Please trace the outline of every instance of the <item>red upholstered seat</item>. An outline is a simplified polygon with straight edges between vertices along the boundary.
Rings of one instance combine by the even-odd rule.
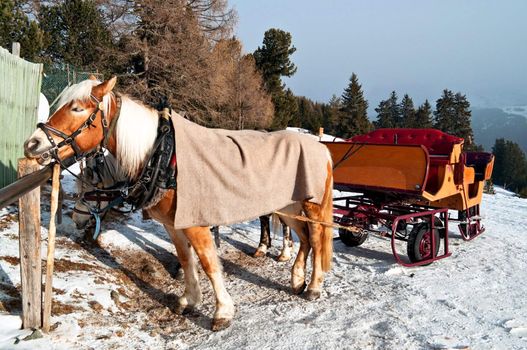
[[[447,134],[441,131],[434,129],[416,129],[394,128],[392,129],[378,129],[367,134],[355,136],[348,140],[352,142],[374,144],[391,144],[414,145],[423,145],[428,151],[431,156],[438,155],[449,155],[452,151],[454,144],[461,144],[464,140],[461,138]]]
[[[473,167],[475,172],[475,181],[485,181],[485,174],[487,169],[487,165],[492,161],[493,157],[492,153],[482,152],[464,152],[465,166]]]
[[[450,156],[453,150],[455,144],[461,144],[465,141],[461,138],[447,134],[439,130],[433,129],[419,129],[394,128],[390,129],[378,129],[367,134],[355,136],[347,141],[370,144],[389,144],[412,145],[421,145],[426,148],[430,157],[430,162],[425,190],[431,193],[436,193],[441,185],[444,172],[444,168],[450,161]]]

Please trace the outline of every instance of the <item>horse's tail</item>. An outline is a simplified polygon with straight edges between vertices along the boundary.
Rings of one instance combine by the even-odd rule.
[[[330,156],[327,166],[327,176],[325,186],[325,191],[321,206],[321,213],[322,221],[326,223],[333,223],[333,174],[331,158]],[[324,224],[322,234],[322,268],[324,272],[330,271],[333,253],[333,227]]]

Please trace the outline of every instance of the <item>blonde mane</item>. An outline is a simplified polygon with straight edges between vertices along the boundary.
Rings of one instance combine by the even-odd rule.
[[[139,171],[152,150],[157,135],[158,121],[158,112],[152,108],[147,107],[133,100],[126,96],[122,96],[122,102],[119,120],[116,125],[116,135],[117,145],[116,156],[123,170],[128,177],[133,178],[139,175]]]

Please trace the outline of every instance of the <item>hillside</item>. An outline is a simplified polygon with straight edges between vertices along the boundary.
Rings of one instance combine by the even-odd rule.
[[[481,144],[490,152],[494,143],[497,138],[504,138],[518,143],[523,150],[527,153],[527,119],[524,115],[507,113],[503,110],[498,108],[474,108],[472,111],[472,126],[476,143]],[[525,110],[510,108],[505,110],[520,113]]]

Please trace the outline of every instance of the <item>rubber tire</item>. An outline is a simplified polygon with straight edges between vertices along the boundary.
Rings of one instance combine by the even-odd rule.
[[[341,240],[346,246],[353,247],[360,246],[366,240],[368,236],[368,232],[359,233],[355,233],[345,229],[339,228],[339,236]]]
[[[407,254],[409,258],[412,263],[418,262],[424,260],[419,250],[419,246],[421,241],[423,237],[429,230],[429,223],[420,223],[415,225],[410,233],[407,244]],[[434,233],[436,245],[436,257],[439,250],[440,244],[440,238],[439,229],[436,227],[434,227]]]

